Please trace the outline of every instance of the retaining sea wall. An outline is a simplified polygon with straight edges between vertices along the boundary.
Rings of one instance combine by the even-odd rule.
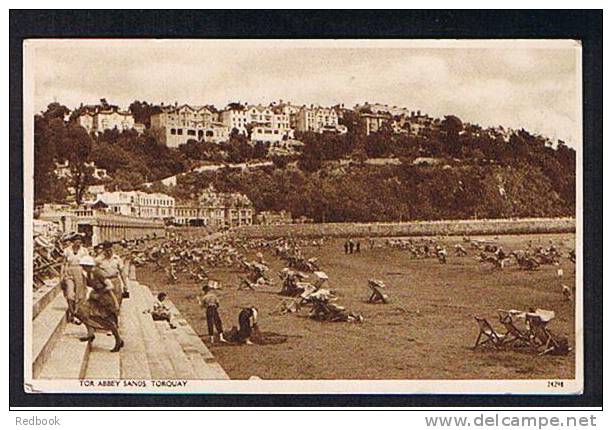
[[[271,239],[290,235],[296,237],[345,237],[349,236],[358,237],[426,236],[465,235],[533,234],[552,233],[575,233],[575,218],[529,218],[525,219],[460,220],[440,221],[423,221],[388,223],[322,223],[275,225],[256,225],[236,227],[231,229],[231,234],[237,237],[246,238],[260,238]]]

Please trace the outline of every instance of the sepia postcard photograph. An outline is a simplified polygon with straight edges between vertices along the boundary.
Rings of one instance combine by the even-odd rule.
[[[449,40],[415,39],[42,39],[23,41],[24,319],[24,339],[23,386],[26,393],[206,394],[581,394],[584,388],[583,318],[582,43],[567,39]]]

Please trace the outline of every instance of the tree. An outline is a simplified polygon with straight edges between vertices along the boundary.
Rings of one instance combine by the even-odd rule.
[[[268,152],[268,149],[266,145],[262,142],[257,142],[254,147],[252,157],[256,159],[263,159],[267,156]]]
[[[463,127],[462,121],[456,116],[447,114],[441,124],[443,151],[453,157],[457,157],[461,155],[461,148],[459,134],[462,131]]]
[[[299,160],[298,163],[299,168],[307,172],[314,172],[320,169],[322,165],[322,158],[320,146],[318,143],[312,141],[310,142],[306,142]]]
[[[281,169],[285,169],[288,163],[288,161],[286,157],[282,157],[277,155],[272,156],[272,161],[275,167]]]
[[[54,119],[59,119],[63,121],[65,117],[71,112],[67,107],[56,102],[48,104],[46,111],[43,112],[42,116],[46,121],[50,121]]]
[[[87,133],[81,126],[71,125],[67,129],[63,144],[69,150],[67,158],[70,169],[70,179],[69,183],[74,190],[76,203],[80,205],[89,185],[93,182],[93,168],[89,163],[91,155],[92,143],[91,137]]]
[[[69,112],[69,108],[55,102],[48,105],[47,109],[34,117],[34,199],[36,204],[50,202],[62,202],[66,198],[67,192],[65,185],[55,174],[56,162],[63,154],[67,153],[62,143],[65,137],[66,125],[64,119]]]
[[[157,113],[161,113],[161,107],[156,105],[150,104],[147,101],[141,102],[137,100],[130,104],[129,109],[133,116],[136,123],[144,124],[146,128],[150,128],[151,122],[151,116]]]

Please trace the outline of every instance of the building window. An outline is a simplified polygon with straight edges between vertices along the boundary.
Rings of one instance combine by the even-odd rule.
[[[171,134],[172,135],[176,135],[176,130],[177,129],[173,128],[170,130]]]
[[[183,133],[183,129],[179,128],[177,131],[178,136],[179,135],[182,135]]]

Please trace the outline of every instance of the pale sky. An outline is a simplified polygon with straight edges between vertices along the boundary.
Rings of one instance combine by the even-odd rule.
[[[580,69],[577,43],[570,41],[547,42],[539,41],[466,41],[457,43],[428,41],[295,41],[93,40],[67,41],[26,41],[26,78],[29,72],[34,84],[33,104],[36,113],[55,100],[71,108],[96,103],[102,98],[126,108],[134,100],[170,103],[213,104],[220,108],[232,101],[266,104],[280,99],[297,104],[333,105],[342,102],[348,107],[367,101],[402,106],[438,117],[453,113],[465,121],[488,126],[522,128],[576,145],[580,142],[580,123],[581,115],[578,80]]]

